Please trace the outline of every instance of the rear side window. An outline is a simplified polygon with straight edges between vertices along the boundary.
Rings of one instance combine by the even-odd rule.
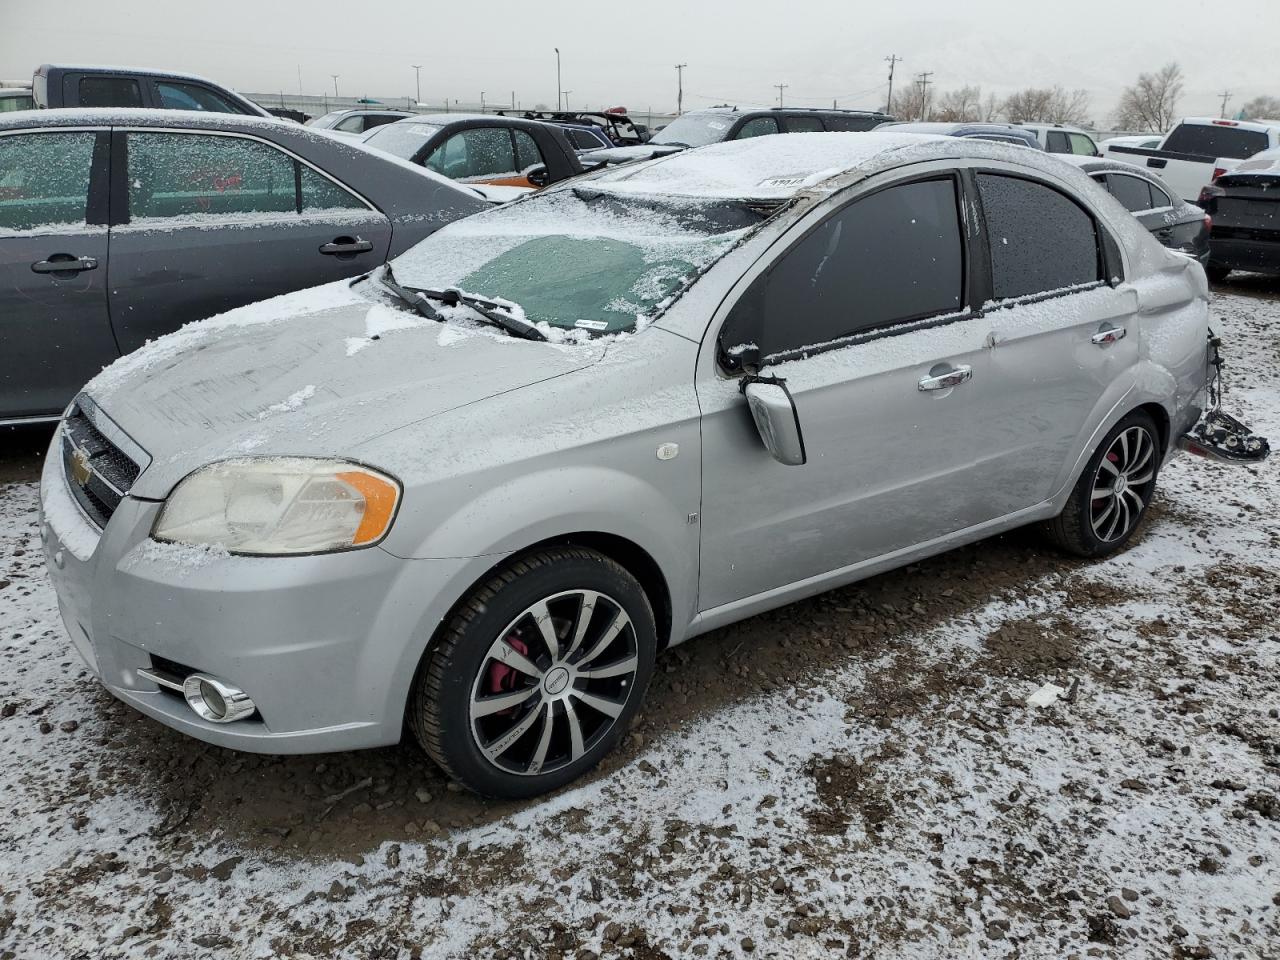
[[[238,114],[247,112],[226,98],[201,85],[166,81],[157,81],[156,88],[164,108]]]
[[[85,223],[95,134],[88,132],[17,134],[0,137],[0,237],[11,232],[56,229]]]
[[[778,134],[779,130],[777,122],[773,117],[758,117],[745,122],[736,135],[734,139],[742,139],[766,135]]]
[[[1268,139],[1266,133],[1219,125],[1197,124],[1184,123],[1175,128],[1169,135],[1163,147],[1166,151],[1217,158],[1222,157],[1243,159],[1268,148]]]
[[[823,132],[823,127],[819,117],[814,117],[791,116],[786,118],[787,131],[792,133],[803,132]]]
[[[142,219],[297,212],[297,198],[293,159],[271,146],[244,138],[210,135],[129,133],[128,164],[130,220]]]
[[[333,129],[344,132],[355,133],[362,133],[365,129],[365,120],[364,116],[357,114],[356,114],[344,118],[334,125]]]
[[[1137,177],[1120,174],[1108,174],[1107,178],[1109,190],[1124,207],[1131,212],[1145,211],[1152,209],[1157,205],[1152,202],[1150,187],[1146,181]]]
[[[861,132],[873,129],[880,125],[883,121],[875,117],[866,116],[829,114],[823,117],[827,131],[838,132]]]
[[[576,149],[585,150],[600,148],[604,145],[591,134],[585,131],[573,129],[566,130],[566,132],[572,144]]]
[[[1155,209],[1173,206],[1173,202],[1168,194],[1164,190],[1153,184],[1149,184],[1150,188],[1152,204],[1152,208]]]
[[[142,107],[142,98],[138,81],[131,78],[98,76],[100,77],[82,77],[79,82],[79,107]]]
[[[301,206],[303,215],[333,210],[368,210],[367,205],[343,187],[305,165],[300,165]]]
[[[432,171],[457,180],[475,180],[504,175],[514,175],[517,170],[512,141],[507,128],[484,127],[465,130],[451,137],[429,155],[425,164]]]
[[[1065,195],[1041,183],[1016,177],[994,174],[979,174],[977,178],[986,222],[991,254],[994,296],[999,300],[1043,293],[1095,282],[1101,279],[1101,261],[1095,224],[1091,216]]]
[[[395,114],[371,114],[364,117],[364,129],[367,130],[403,119]]]
[[[954,180],[950,178],[894,186],[858,200],[831,217],[788,251],[768,273],[762,299],[747,294],[742,341],[756,340],[763,356],[791,353],[881,327],[961,310],[964,297],[964,259]]]
[[[1072,153],[1071,145],[1066,132],[1050,130],[1046,134],[1046,148],[1047,152],[1056,153]]]
[[[532,135],[523,130],[514,129],[510,130],[515,140],[516,152],[517,170],[525,171],[534,166],[544,163],[544,159]]]

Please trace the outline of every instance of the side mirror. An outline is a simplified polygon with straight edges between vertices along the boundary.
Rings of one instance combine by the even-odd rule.
[[[803,465],[807,460],[798,414],[793,400],[783,381],[775,379],[750,378],[743,381],[742,390],[762,441],[769,452],[776,460],[785,465]]]
[[[539,164],[529,169],[525,174],[526,178],[533,187],[538,188],[545,187],[549,181],[549,172],[545,164]]]

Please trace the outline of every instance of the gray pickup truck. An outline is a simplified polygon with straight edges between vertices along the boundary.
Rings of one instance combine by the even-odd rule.
[[[31,93],[37,108],[113,107],[118,108],[145,108],[200,111],[270,117],[268,111],[244,97],[210,80],[190,74],[134,68],[43,64],[34,73]]]

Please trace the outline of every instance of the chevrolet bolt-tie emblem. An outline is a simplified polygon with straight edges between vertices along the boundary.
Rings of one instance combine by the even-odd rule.
[[[79,486],[84,487],[89,481],[91,474],[91,470],[89,464],[89,457],[81,450],[78,449],[73,451],[71,459],[72,477]]]

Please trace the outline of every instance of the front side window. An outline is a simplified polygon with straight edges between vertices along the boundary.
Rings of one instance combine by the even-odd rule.
[[[142,107],[142,98],[138,80],[129,78],[99,76],[99,77],[82,77],[79,82],[79,107]]]
[[[983,173],[977,176],[990,246],[995,299],[999,300],[1049,292],[1098,281],[1102,275],[1096,228],[1092,217],[1073,201],[1058,191],[1041,183],[1013,176]]]
[[[806,132],[823,132],[823,127],[820,118],[814,117],[791,116],[786,118],[787,131],[791,133]]]
[[[9,232],[51,230],[85,224],[95,138],[92,132],[16,134],[0,137],[0,237]]]
[[[295,183],[294,160],[277,149],[257,141],[229,136],[131,132],[128,136],[128,170],[130,216],[132,222],[157,218],[194,217],[296,212],[298,199]]]
[[[333,129],[344,132],[355,133],[360,133],[364,131],[365,127],[365,118],[359,114],[354,114],[344,118],[335,124]]]
[[[544,163],[544,158],[534,138],[524,130],[512,129],[511,133],[515,141],[516,151],[517,170],[526,171],[530,168]]]
[[[243,108],[211,90],[200,85],[167,81],[157,81],[156,88],[164,108],[171,109],[241,114],[246,112]]]
[[[754,342],[762,359],[791,354],[879,328],[961,311],[964,305],[964,246],[959,221],[955,181],[951,177],[892,186],[859,200],[833,215],[787,251],[736,305],[723,335],[726,348]]]
[[[427,168],[446,177],[463,181],[515,174],[517,170],[511,139],[507,128],[484,127],[464,130],[448,139],[425,160]]]
[[[1070,143],[1070,152],[1076,155],[1089,156],[1095,156],[1098,152],[1095,144],[1091,138],[1084,134],[1072,132],[1067,135]]]
[[[773,117],[758,117],[745,122],[734,138],[743,139],[766,135],[778,134],[779,130],[777,122]]]
[[[1137,177],[1120,174],[1107,174],[1107,184],[1111,193],[1129,212],[1138,212],[1152,209],[1155,205],[1152,201],[1150,188],[1145,180]]]

